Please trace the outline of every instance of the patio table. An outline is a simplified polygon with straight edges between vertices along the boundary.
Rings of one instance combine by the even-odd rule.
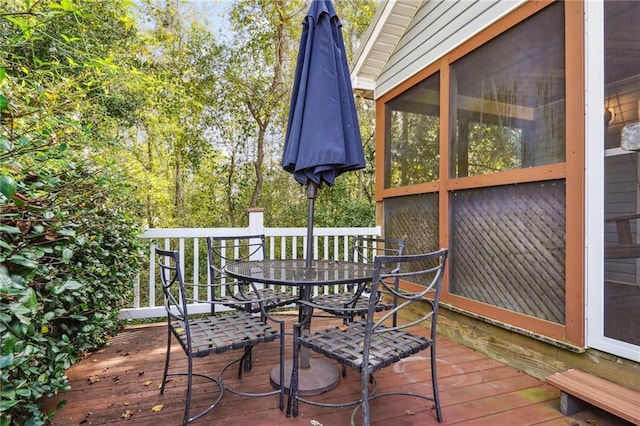
[[[233,262],[225,266],[226,273],[238,279],[266,284],[292,286],[300,287],[302,300],[310,301],[312,287],[324,285],[355,284],[371,281],[373,277],[373,264],[346,261],[324,260],[313,260],[307,268],[305,259],[282,259]],[[311,359],[307,349],[302,348],[300,361],[299,382],[299,391],[301,395],[316,395],[332,389],[339,383],[339,372],[332,364],[324,359],[318,358]],[[285,391],[289,389],[292,365],[292,360],[285,360]],[[271,372],[271,382],[274,387],[279,387],[279,366],[275,366]],[[301,306],[299,310],[300,319],[305,314],[304,309],[309,309]]]

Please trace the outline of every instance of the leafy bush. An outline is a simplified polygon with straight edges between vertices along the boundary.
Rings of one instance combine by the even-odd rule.
[[[69,162],[71,156],[62,150],[32,153],[27,148],[30,144],[24,140],[22,163],[14,156],[10,169],[3,163],[5,174],[0,173],[0,369],[2,424],[43,424],[46,417],[38,408],[38,399],[68,388],[65,372],[85,351],[104,345],[107,335],[118,331],[117,312],[130,294],[132,279],[139,272],[143,253],[136,222],[128,212],[137,211],[127,186],[105,173],[92,170],[82,163]],[[7,138],[0,136],[0,156],[8,150],[15,148]]]
[[[117,313],[130,294],[133,278],[139,271],[143,255],[138,226],[141,210],[125,172],[99,156],[97,147],[114,143],[109,131],[118,126],[108,115],[97,112],[98,82],[105,81],[105,62],[95,58],[57,59],[61,52],[84,52],[71,48],[77,37],[34,37],[35,32],[52,35],[51,26],[72,30],[72,23],[81,23],[83,15],[74,8],[73,2],[48,3],[11,1],[9,5],[16,8],[16,14],[0,17],[0,28],[6,36],[0,55],[0,88],[0,425],[42,425],[51,414],[40,412],[39,399],[69,388],[65,371],[87,351],[100,347],[119,327]],[[42,4],[43,11],[17,9]],[[62,25],[60,19],[69,19],[69,26]],[[58,44],[44,47],[46,42]]]

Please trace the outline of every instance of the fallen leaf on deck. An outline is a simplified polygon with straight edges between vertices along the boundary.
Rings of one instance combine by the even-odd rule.
[[[88,380],[89,384],[93,384],[100,381],[100,380],[99,376],[93,375],[91,376],[89,376]]]
[[[406,409],[405,410],[405,414],[411,416],[413,416],[415,414],[412,410]]]
[[[161,411],[164,407],[163,403],[152,407],[152,412],[157,412]]]
[[[121,418],[128,419],[132,417],[135,413],[135,410],[129,409],[128,408],[121,416]]]
[[[153,382],[153,380],[148,380],[144,382],[145,387],[146,386],[150,386]]]

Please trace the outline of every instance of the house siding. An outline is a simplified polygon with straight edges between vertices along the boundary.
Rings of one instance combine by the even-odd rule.
[[[526,2],[522,1],[499,1],[453,2],[444,0],[426,2],[421,6],[378,77],[375,98],[379,97],[455,48],[503,16]]]

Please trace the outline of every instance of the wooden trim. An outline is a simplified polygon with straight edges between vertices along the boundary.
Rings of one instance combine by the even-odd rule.
[[[386,158],[385,151],[385,142],[387,129],[386,116],[386,107],[385,103],[382,99],[376,100],[376,131],[375,150],[376,154],[375,159],[375,168],[376,172],[375,187],[375,201],[382,202],[383,198],[385,175],[386,174],[385,165]]]
[[[565,320],[567,339],[581,345],[585,343],[584,321],[585,309],[585,278],[584,274],[585,242],[585,148],[584,120],[585,114],[584,81],[585,68],[584,45],[584,3],[580,1],[566,1],[565,6],[566,109],[566,220],[566,251]]]
[[[566,167],[564,163],[558,163],[520,169],[516,169],[493,174],[481,175],[451,179],[446,182],[445,186],[447,190],[457,190],[496,186],[501,185],[517,184],[558,179],[564,179],[566,172]]]
[[[439,191],[448,191],[488,187],[501,185],[518,184],[532,182],[539,182],[549,180],[564,179],[566,175],[566,167],[565,163],[552,164],[508,171],[492,174],[458,178],[442,181],[425,183],[394,188],[383,189],[383,198],[387,198],[428,193]],[[445,153],[441,146],[441,156]],[[447,164],[440,165],[446,169]]]
[[[389,198],[401,196],[413,195],[420,194],[437,192],[441,186],[439,182],[427,182],[429,183],[424,183],[400,187],[392,188],[388,188],[383,190],[383,194],[384,198]]]
[[[440,145],[439,153],[441,161],[439,163],[439,173],[440,179],[438,183],[440,187],[438,196],[439,210],[439,247],[443,247],[450,248],[449,231],[449,197],[445,187],[449,174],[449,167],[450,127],[450,98],[451,70],[445,58],[442,58],[440,68],[441,68],[440,81],[440,127],[439,131]],[[449,291],[449,265],[445,267],[441,294],[447,294]]]
[[[511,325],[562,341],[566,341],[565,330],[565,326],[541,319],[529,316],[463,297],[448,293],[442,295],[441,302],[449,304],[462,309],[476,313],[480,316]]]

